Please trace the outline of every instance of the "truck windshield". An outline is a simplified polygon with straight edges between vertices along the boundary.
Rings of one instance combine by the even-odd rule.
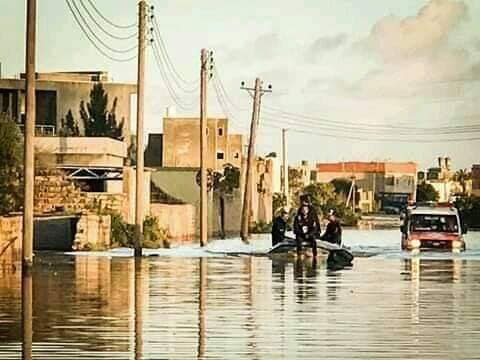
[[[457,217],[453,215],[413,215],[411,219],[411,231],[422,231],[445,232],[449,232],[451,233],[458,232],[459,228],[458,226]]]

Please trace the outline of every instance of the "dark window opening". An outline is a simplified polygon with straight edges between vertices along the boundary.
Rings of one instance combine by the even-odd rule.
[[[224,160],[224,153],[222,152],[217,152],[217,159],[220,160]]]
[[[87,179],[89,180],[80,180],[76,181],[76,184],[80,187],[81,191],[86,192],[106,192],[106,182],[103,180],[91,179]]]
[[[218,128],[218,134],[219,136],[223,136],[223,128]]]
[[[239,159],[240,156],[238,152],[237,151],[234,155],[234,157],[235,159]]]

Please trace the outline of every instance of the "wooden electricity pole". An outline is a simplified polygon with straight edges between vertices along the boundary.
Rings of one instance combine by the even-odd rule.
[[[208,57],[208,51],[202,48],[201,52],[200,97],[200,189],[200,245],[203,246],[207,245],[208,239],[208,209],[207,168],[207,126],[208,126],[206,105],[207,93],[207,87]]]
[[[25,102],[26,117],[24,127],[25,131],[24,150],[24,197],[23,222],[22,264],[24,269],[30,269],[33,264],[33,235],[34,227],[33,223],[34,187],[34,136],[36,117],[36,103],[35,84],[36,78],[35,74],[36,28],[36,0],[27,0],[27,24],[26,47],[26,80],[25,84],[26,90],[26,98]]]
[[[244,86],[244,82],[242,82],[242,89],[251,92],[253,91],[253,104],[251,125],[246,169],[245,183],[241,225],[241,237],[243,242],[248,242],[249,234],[250,215],[252,196],[252,185],[253,171],[255,164],[255,154],[256,134],[259,121],[260,107],[261,96],[266,92],[271,92],[271,85],[268,86],[268,90],[263,89],[261,80],[256,77],[254,89],[248,88]]]
[[[144,149],[144,114],[145,60],[145,44],[146,40],[145,36],[146,32],[145,30],[147,5],[145,1],[141,0],[139,4],[138,35],[138,49],[137,82],[137,114],[136,137],[136,192],[135,215],[135,233],[134,256],[142,256],[143,229],[144,213]]]
[[[289,170],[288,169],[287,148],[286,137],[287,129],[282,129],[282,160],[283,164],[282,179],[282,190],[286,200],[286,205],[288,209],[290,205],[289,196],[289,183],[288,174]]]

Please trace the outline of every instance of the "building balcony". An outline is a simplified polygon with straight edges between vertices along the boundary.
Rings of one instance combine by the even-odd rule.
[[[46,136],[35,138],[35,152],[40,162],[45,166],[81,166],[86,167],[91,166],[118,167],[122,167],[127,156],[127,146],[125,142],[105,137],[67,137]]]

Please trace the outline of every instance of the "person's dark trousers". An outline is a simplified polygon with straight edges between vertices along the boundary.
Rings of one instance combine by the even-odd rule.
[[[296,243],[297,253],[299,256],[302,249],[302,242],[305,241],[309,243],[312,249],[313,256],[316,257],[317,257],[317,246],[316,241],[314,237],[302,238],[304,237],[297,237],[296,239]]]
[[[316,241],[314,237],[310,237],[309,240],[309,241],[311,244],[313,257],[316,258],[317,256],[317,246]]]
[[[296,239],[296,247],[297,255],[300,255],[302,248],[302,243],[304,240],[304,238],[299,236],[297,236]]]

